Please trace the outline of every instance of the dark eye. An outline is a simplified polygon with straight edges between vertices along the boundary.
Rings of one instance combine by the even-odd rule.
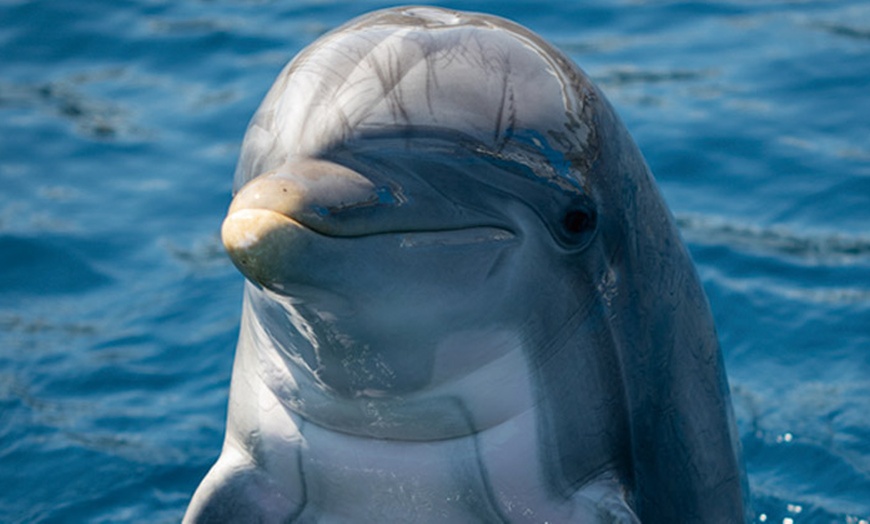
[[[566,232],[572,235],[579,234],[589,231],[594,227],[594,220],[590,213],[584,209],[572,209],[565,213],[562,224]]]
[[[596,228],[596,213],[590,202],[581,202],[573,205],[564,212],[561,219],[559,238],[566,247],[576,248],[585,246],[591,238]]]

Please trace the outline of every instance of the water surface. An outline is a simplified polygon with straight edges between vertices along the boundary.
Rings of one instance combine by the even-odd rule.
[[[222,254],[217,231],[230,198],[232,172],[246,123],[283,63],[320,34],[354,16],[389,4],[371,1],[100,1],[0,0],[0,499],[1,522],[178,522],[194,489],[220,450],[229,376],[241,304],[242,279]],[[603,88],[643,150],[687,239],[713,306],[729,372],[758,522],[854,523],[870,521],[870,113],[870,6],[860,1],[520,1],[441,3],[510,17],[540,33],[574,58]]]

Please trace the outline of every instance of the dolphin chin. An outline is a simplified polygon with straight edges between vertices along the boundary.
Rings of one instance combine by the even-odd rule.
[[[224,450],[192,498],[184,522],[511,522],[648,523],[745,521],[748,496],[723,363],[709,306],[689,256],[643,157],[604,96],[571,60],[529,30],[498,17],[425,7],[387,9],[361,17],[321,37],[286,66],[249,124],[235,176],[234,197],[221,231],[229,256],[247,280],[231,388]]]

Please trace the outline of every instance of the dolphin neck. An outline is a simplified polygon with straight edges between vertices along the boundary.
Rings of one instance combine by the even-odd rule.
[[[392,389],[383,386],[391,374],[409,374],[406,369],[390,369],[390,365],[403,364],[390,361],[373,348],[360,347],[358,358],[344,362],[351,370],[342,378],[357,379],[372,377],[370,382],[361,379],[350,387],[345,383],[338,387],[328,381],[339,374],[328,375],[317,367],[323,351],[329,351],[314,337],[319,328],[293,317],[294,313],[283,306],[283,317],[276,316],[278,310],[249,312],[251,304],[246,302],[239,348],[248,367],[253,367],[285,409],[309,422],[333,431],[373,438],[397,440],[442,440],[475,434],[503,423],[533,408],[536,403],[530,382],[530,375],[519,334],[506,330],[492,329],[454,333],[424,349],[427,354],[420,357],[422,368],[414,368],[419,375],[424,368],[428,379]],[[353,368],[358,362],[380,361],[382,375],[378,376],[371,369]],[[283,318],[283,329],[276,323]]]

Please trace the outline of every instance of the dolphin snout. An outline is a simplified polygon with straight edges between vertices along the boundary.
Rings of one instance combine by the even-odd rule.
[[[279,290],[291,274],[296,275],[295,265],[310,263],[310,258],[331,244],[324,237],[353,236],[353,216],[348,217],[349,211],[377,205],[380,201],[379,192],[372,182],[349,168],[323,160],[308,159],[289,163],[255,178],[243,186],[234,197],[222,226],[222,241],[232,261],[248,279],[264,287]],[[320,247],[313,251],[312,241]]]
[[[250,209],[269,210],[290,218],[306,227],[323,234],[335,236],[352,236],[359,233],[352,228],[348,228],[348,220],[362,209],[384,205],[383,189],[377,187],[367,178],[344,166],[323,160],[305,160],[287,164],[254,179],[242,187],[234,198],[228,212],[228,217],[239,211]]]
[[[230,213],[223,222],[221,233],[223,244],[234,265],[250,280],[264,287],[273,287],[283,279],[284,263],[293,252],[304,248],[304,229],[296,222],[283,214],[266,209],[241,209]]]

